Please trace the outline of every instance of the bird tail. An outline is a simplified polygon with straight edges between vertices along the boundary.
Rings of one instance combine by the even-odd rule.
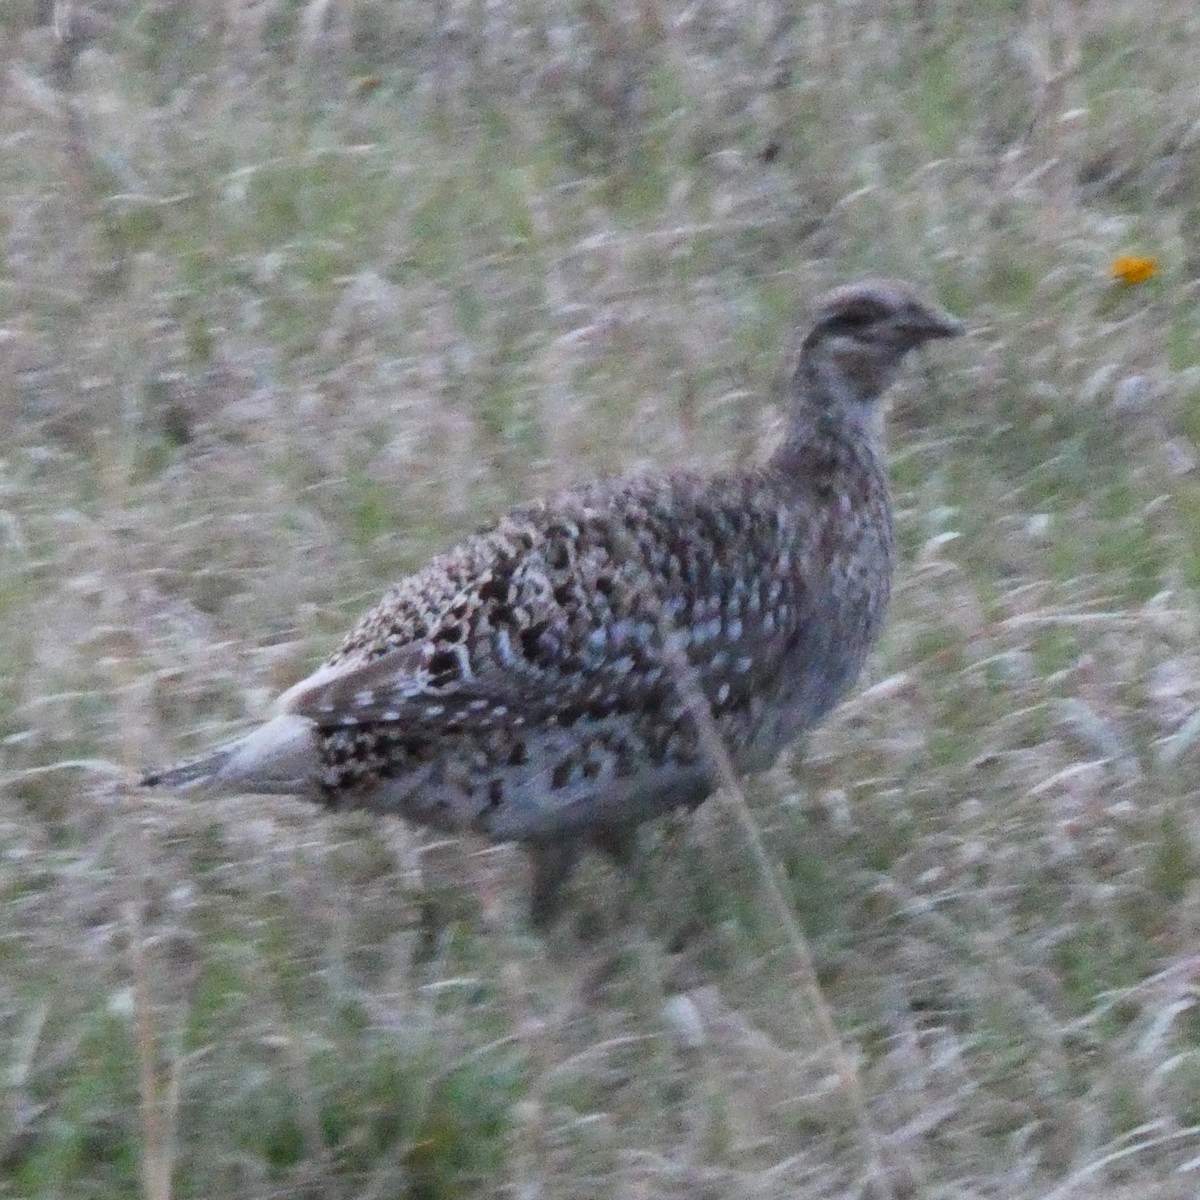
[[[142,786],[209,793],[307,794],[315,789],[319,765],[317,729],[309,719],[286,712],[238,739],[224,745],[196,760],[164,771],[147,771],[142,778]]]

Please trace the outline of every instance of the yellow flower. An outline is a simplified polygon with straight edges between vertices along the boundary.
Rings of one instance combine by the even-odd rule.
[[[1115,258],[1110,267],[1110,273],[1113,278],[1127,285],[1140,284],[1152,278],[1157,272],[1158,265],[1155,258],[1124,254]]]

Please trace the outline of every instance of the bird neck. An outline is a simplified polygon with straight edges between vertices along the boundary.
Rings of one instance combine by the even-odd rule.
[[[772,465],[788,470],[809,464],[814,456],[825,457],[831,452],[839,458],[848,451],[853,458],[862,458],[874,465],[882,463],[883,433],[878,364],[871,364],[874,370],[849,372],[841,362],[831,358],[811,358],[802,354],[792,380],[787,427],[783,441],[772,457]]]

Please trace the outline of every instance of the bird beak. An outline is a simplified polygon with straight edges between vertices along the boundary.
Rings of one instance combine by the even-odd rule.
[[[964,323],[950,314],[941,310],[929,310],[919,315],[906,318],[904,322],[904,328],[914,339],[921,340],[947,338],[961,336],[965,331]]]

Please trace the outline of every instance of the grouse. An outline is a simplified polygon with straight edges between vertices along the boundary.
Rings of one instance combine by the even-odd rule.
[[[315,672],[280,696],[273,719],[192,763],[143,776],[144,785],[209,792],[296,794],[336,809],[365,808],[433,828],[522,843],[533,858],[532,918],[537,925],[550,920],[581,846],[625,850],[638,824],[674,808],[698,806],[718,784],[710,734],[715,729],[735,770],[746,774],[767,768],[786,746],[825,717],[855,680],[883,622],[894,570],[893,518],[883,455],[881,399],[908,353],[931,339],[958,336],[963,325],[900,281],[866,279],[826,294],[788,364],[786,427],[781,443],[764,465],[731,474],[705,475],[681,470],[599,479],[517,509],[396,584]],[[712,721],[698,719],[697,697],[706,705]]]

